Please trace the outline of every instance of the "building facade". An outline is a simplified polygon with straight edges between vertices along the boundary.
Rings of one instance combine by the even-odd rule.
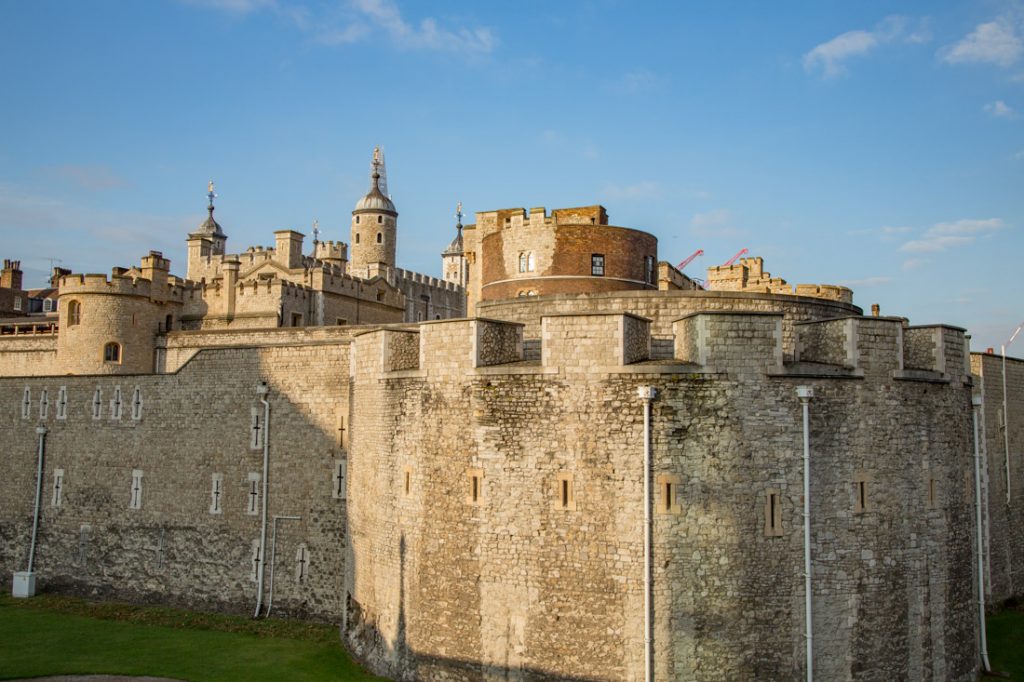
[[[818,679],[974,680],[979,669],[975,557],[982,552],[988,604],[1020,594],[1024,361],[1009,361],[1007,410],[1002,409],[1002,368],[992,356],[970,355],[965,330],[862,313],[842,287],[792,287],[764,273],[759,258],[709,275],[714,290],[705,291],[657,258],[657,240],[642,231],[608,226],[604,208],[482,212],[443,252],[443,283],[395,267],[396,214],[375,162],[370,192],[353,211],[352,244],[317,242],[313,256],[304,255],[299,233],[278,231],[275,248],[230,255],[213,215],[190,237],[188,276],[176,279],[159,253],[111,276],[67,275],[60,280],[60,322],[45,332],[0,334],[0,433],[4,435],[0,559],[5,575],[24,570],[34,511],[37,457],[43,452],[42,498],[35,570],[43,589],[242,613],[257,611],[337,622],[350,649],[376,673],[407,680],[632,680],[644,677],[644,510],[650,504],[652,657],[656,679],[795,679],[805,671],[803,388],[814,392],[807,401],[813,660]],[[983,535],[975,533],[974,415],[986,467]],[[462,318],[457,299],[446,316],[444,292],[468,298],[475,317]],[[105,353],[118,344],[117,364]]]

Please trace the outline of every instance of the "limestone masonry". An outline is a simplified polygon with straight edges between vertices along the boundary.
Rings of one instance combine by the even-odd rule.
[[[374,672],[402,680],[643,680],[648,649],[644,626],[650,613],[653,680],[791,680],[805,675],[804,421],[798,387],[814,390],[808,401],[812,666],[820,680],[975,680],[979,672],[978,553],[989,607],[1024,594],[1024,460],[1024,361],[1003,358],[970,352],[966,330],[940,324],[917,326],[897,317],[864,316],[844,286],[790,284],[766,272],[760,257],[710,269],[701,284],[659,259],[654,235],[610,224],[604,207],[486,211],[463,227],[442,254],[442,280],[397,268],[398,210],[384,187],[383,159],[375,152],[370,189],[353,210],[349,244],[276,231],[274,248],[230,253],[210,195],[207,220],[189,236],[185,277],[175,277],[160,252],[106,275],[54,273],[56,310],[31,313],[17,261],[4,261],[0,318],[0,429],[5,476],[0,479],[0,569],[23,576],[33,547],[33,575],[40,589],[229,612],[309,618],[340,623],[343,641]],[[650,476],[651,573],[645,581],[645,477]],[[975,417],[981,463],[982,536],[976,532]],[[32,537],[39,452],[43,452],[38,536]]]

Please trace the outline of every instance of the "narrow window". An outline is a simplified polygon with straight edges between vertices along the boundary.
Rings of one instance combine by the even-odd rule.
[[[67,322],[68,326],[74,326],[80,324],[81,314],[81,306],[80,302],[76,300],[73,300],[69,302],[67,310]]]
[[[854,513],[862,513],[871,511],[869,484],[871,479],[869,474],[862,472],[856,472],[854,479],[853,487],[854,499]]]
[[[656,477],[656,486],[658,493],[658,498],[656,506],[657,513],[664,514],[681,514],[681,508],[678,502],[679,487],[681,480],[678,475],[663,474]]]
[[[62,501],[64,470],[62,469],[54,469],[53,480],[51,506],[57,508],[62,507]]]
[[[67,390],[65,386],[61,386],[59,390],[56,408],[56,417],[58,420],[62,420],[66,419],[67,413]]]
[[[332,498],[345,500],[346,498],[347,460],[334,460],[334,465],[332,479]]]
[[[133,391],[131,406],[132,412],[132,419],[135,421],[141,420],[142,414],[142,408],[141,387],[135,387]]]
[[[303,326],[303,317],[302,313],[291,313],[291,327],[299,327]]]
[[[213,473],[211,477],[211,500],[209,509],[209,513],[214,514],[222,514],[223,480],[223,474],[219,473]]]
[[[345,448],[345,435],[346,431],[345,424],[345,416],[343,412],[344,407],[339,407],[337,413],[337,439],[336,444],[338,448]]]
[[[122,416],[122,405],[123,407],[121,390],[120,386],[115,386],[113,397],[111,400],[110,407],[111,412],[110,417],[113,420],[120,420]]]
[[[30,387],[25,387],[23,392],[22,411],[22,418],[26,419],[30,418],[32,405],[31,396],[31,391]]]
[[[44,420],[48,418],[48,411],[49,405],[48,394],[48,390],[44,388],[41,390],[40,399],[40,409],[39,413],[40,419]]]
[[[603,254],[592,254],[591,261],[592,276],[604,276],[605,272],[605,259]]]
[[[87,552],[91,531],[91,526],[88,524],[83,524],[80,526],[79,541],[78,563],[81,567],[85,565],[87,560]]]
[[[43,300],[43,312],[50,313],[48,312],[53,312],[53,303],[54,303],[53,299],[48,298]]]
[[[92,404],[92,415],[93,419],[97,420],[101,418],[102,406],[102,395],[101,388],[97,387],[94,392]]]
[[[258,514],[259,508],[259,498],[260,492],[259,488],[261,476],[256,472],[250,472],[248,475],[248,486],[246,508],[247,515],[254,515]]]
[[[471,468],[466,471],[468,487],[468,494],[466,499],[467,503],[475,505],[481,503],[483,492],[482,488],[483,470],[478,468]]]
[[[521,252],[519,255],[519,272],[521,273],[526,272],[527,262],[527,257],[525,252]]]
[[[262,415],[260,407],[255,405],[251,407],[250,447],[253,450],[260,450],[263,446],[263,434]]]
[[[783,535],[782,522],[781,499],[781,491],[777,489],[770,489],[766,492],[764,513],[765,519],[765,535],[769,537],[779,537]]]
[[[360,222],[360,216],[357,215],[355,220],[356,224],[359,224]]]
[[[129,508],[135,510],[141,509],[142,505],[142,484],[143,470],[132,470],[132,481],[130,493],[130,499]]]
[[[103,357],[105,363],[120,364],[121,360],[121,346],[115,342],[109,342],[104,346]]]
[[[404,494],[407,496],[411,493],[411,468],[408,466],[404,467],[403,476],[404,481],[403,484]]]
[[[165,318],[165,331],[173,331],[173,314],[168,314]]]
[[[383,222],[383,217],[379,215],[377,217],[377,223],[379,224]]]
[[[573,473],[564,472],[556,475],[555,482],[555,499],[554,508],[561,510],[576,510],[576,505],[574,488]]]
[[[532,252],[527,252],[527,271],[532,272],[535,270],[535,266],[534,255]]]
[[[358,233],[356,233],[355,238],[355,242],[356,244],[360,244],[360,234]]]
[[[376,242],[379,244],[383,243],[382,242],[382,234],[383,233],[379,232],[376,235]]]
[[[305,582],[308,575],[309,554],[305,544],[300,544],[296,551],[295,564],[295,577],[297,585]]]
[[[258,574],[261,560],[260,542],[258,538],[252,541],[251,550],[251,566],[250,579],[254,582],[256,582],[258,578]]]
[[[22,311],[22,299],[19,295],[14,297],[13,307],[14,311]]]
[[[654,256],[646,256],[644,265],[645,271],[645,282],[648,284],[653,284],[655,279],[654,274]]]

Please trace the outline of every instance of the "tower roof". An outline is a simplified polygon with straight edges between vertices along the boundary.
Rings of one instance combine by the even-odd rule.
[[[381,212],[390,213],[397,216],[397,211],[394,204],[389,197],[385,195],[381,188],[382,171],[384,171],[384,165],[379,146],[374,151],[373,161],[371,167],[371,187],[369,192],[356,203],[353,213],[362,212]]]
[[[462,255],[464,252],[462,231],[463,227],[461,221],[462,215],[462,204],[460,200],[457,205],[457,210],[456,214],[457,222],[457,234],[447,248],[442,252],[442,256],[451,256]]]
[[[214,219],[213,214],[215,209],[213,200],[217,196],[214,192],[214,182],[211,180],[208,186],[208,218],[202,222],[194,234],[207,236],[224,238],[226,236],[222,230],[220,225]]]

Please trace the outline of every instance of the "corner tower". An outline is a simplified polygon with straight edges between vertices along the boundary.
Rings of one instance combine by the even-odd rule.
[[[462,217],[462,203],[458,202],[456,215],[457,221],[457,235],[449,245],[442,253],[442,275],[444,280],[456,284],[461,287],[466,287],[468,280],[468,271],[464,249]]]
[[[214,218],[214,200],[217,196],[214,191],[214,184],[212,180],[208,183],[208,217],[198,228],[195,232],[189,234],[187,240],[188,256],[186,278],[197,281],[204,277],[211,279],[217,274],[218,270],[217,264],[225,253],[227,236]]]
[[[351,256],[349,271],[354,276],[366,278],[384,268],[394,268],[396,257],[396,234],[398,214],[392,201],[382,190],[382,177],[385,172],[381,151],[378,146],[374,151],[371,167],[371,184],[369,192],[358,201],[352,213],[351,234]]]

